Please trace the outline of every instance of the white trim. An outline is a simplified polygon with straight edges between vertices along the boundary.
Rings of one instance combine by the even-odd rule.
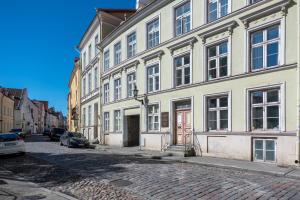
[[[269,163],[276,163],[277,161],[277,139],[271,138],[263,138],[255,137],[252,139],[253,147],[252,145],[252,150],[253,154],[252,152],[253,157],[250,159],[253,159],[254,162]],[[274,156],[275,160],[273,161],[266,161],[265,155],[266,151],[265,142],[268,140],[274,141],[274,154],[275,154]],[[258,140],[262,140],[263,142],[263,160],[259,160],[255,159],[255,141]]]
[[[146,65],[145,70],[146,68],[145,73],[146,80],[144,85],[145,89],[145,94],[149,94],[154,93],[161,90],[161,62],[159,59],[159,61],[147,64]],[[158,90],[157,90],[150,92],[148,90],[148,68],[151,67],[156,66],[154,65],[158,65],[159,71],[159,86]]]
[[[158,107],[158,130],[150,130],[152,132],[161,132],[161,101],[154,101],[147,105],[146,114],[146,129],[148,133],[149,131],[149,127],[148,124],[149,126],[148,122],[149,124],[148,119],[148,110],[150,106],[158,105],[159,109]]]
[[[126,59],[129,59],[133,57],[137,54],[138,54],[137,49],[138,49],[137,46],[137,42],[138,44],[137,39],[137,32],[136,29],[133,30],[124,36],[126,36],[126,46],[125,51]],[[132,35],[133,34],[135,34],[136,40],[135,46],[136,44],[135,54],[130,57],[128,57],[128,37]]]
[[[149,48],[148,45],[148,25],[158,19],[159,23],[159,41],[158,45],[161,44],[161,15],[159,12],[159,14],[149,20],[148,19],[145,23],[145,35],[146,33],[145,38],[146,39],[145,42],[146,42],[145,47],[146,50],[154,48],[155,47]]]
[[[173,54],[172,56],[172,60],[171,65],[172,65],[171,72],[172,88],[175,88],[187,85],[193,84],[193,54],[192,56],[193,52],[193,48],[191,48],[191,49],[177,54]],[[176,78],[175,80],[176,73],[175,66],[174,62],[175,64],[175,59],[179,57],[181,57],[185,55],[189,55],[188,54],[190,55],[190,62],[189,66],[190,70],[190,83],[188,84],[183,84],[179,86],[176,86]]]
[[[179,7],[189,2],[190,2],[190,31],[188,31],[189,33],[192,29],[193,31],[193,0],[182,0],[182,1],[172,6],[172,23],[173,21],[172,26],[172,36],[175,37],[186,34],[185,33],[179,34],[181,35],[176,35],[176,14],[175,10]]]
[[[208,1],[210,0],[205,0],[204,7],[205,7],[204,12],[205,16],[204,19],[205,19],[204,23],[206,24],[211,23],[228,15],[232,12],[232,0],[228,0],[228,7],[227,14],[221,17],[222,16],[218,16],[216,20],[212,21],[209,22],[208,19],[209,19],[208,16]],[[220,10],[219,5],[218,6],[217,11],[219,14]],[[220,0],[216,0],[218,1],[218,5]],[[217,15],[219,15],[218,13]]]

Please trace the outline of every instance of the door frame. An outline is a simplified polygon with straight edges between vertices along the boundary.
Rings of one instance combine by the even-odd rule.
[[[178,144],[178,139],[177,122],[177,114],[178,112],[182,112],[183,116],[182,114],[182,127],[183,131],[185,129],[184,124],[184,123],[186,120],[184,114],[184,113],[189,112],[190,112],[190,113],[192,117],[192,112],[191,108],[189,109],[175,109],[174,112],[175,112],[174,115],[175,116],[174,119],[175,120],[174,123],[174,135],[173,140],[174,138],[173,144],[178,145],[184,145],[185,143],[184,139],[185,140],[186,139],[184,134],[183,138],[183,142],[182,144]],[[192,121],[191,119],[191,123],[192,125]]]
[[[169,125],[170,131],[169,144],[173,145],[177,145],[175,144],[174,143],[174,137],[176,136],[175,129],[175,110],[176,112],[175,105],[176,103],[182,101],[190,100],[191,104],[191,126],[192,136],[194,133],[194,96],[188,96],[190,97],[177,98],[171,99],[169,103],[169,107],[170,112],[169,117]]]

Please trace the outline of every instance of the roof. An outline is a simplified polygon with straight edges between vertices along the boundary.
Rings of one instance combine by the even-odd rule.
[[[13,96],[14,98],[14,105],[15,109],[20,109],[20,108],[24,95],[27,91],[27,89],[26,88],[22,89],[10,88],[1,88],[1,91],[7,91],[9,96]]]

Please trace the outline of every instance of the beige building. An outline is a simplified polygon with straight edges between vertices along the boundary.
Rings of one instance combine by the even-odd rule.
[[[13,97],[9,96],[8,97],[8,92],[5,91],[0,89],[0,133],[6,133],[13,129],[14,119],[14,114],[13,116],[14,110],[14,102]]]
[[[104,142],[109,145],[128,146],[142,146],[143,148],[159,150],[182,149],[186,145],[195,149],[198,155],[238,159],[260,162],[275,163],[279,165],[292,165],[299,162],[299,134],[300,120],[299,107],[300,101],[299,28],[300,20],[298,0],[213,0],[206,1],[193,0],[157,0],[147,4],[100,41],[101,53],[101,110],[102,122],[101,131],[105,136]]]
[[[71,76],[69,82],[68,107],[68,130],[76,132],[80,130],[80,123],[79,119],[80,113],[80,93],[81,95],[80,86],[81,81],[80,66],[80,61],[79,59],[75,59],[74,68],[73,68]]]

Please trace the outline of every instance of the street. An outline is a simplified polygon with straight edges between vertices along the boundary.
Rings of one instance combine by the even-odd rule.
[[[193,164],[174,162],[169,162],[152,159],[148,159],[136,156],[112,155],[104,151],[99,151],[92,149],[78,149],[63,147],[56,142],[49,142],[48,138],[43,136],[33,136],[27,139],[26,146],[27,155],[23,157],[18,156],[6,158],[1,158],[0,169],[10,170],[12,174],[51,190],[61,192],[79,199],[295,199],[300,199],[300,180],[293,179],[268,175],[263,175],[258,173],[204,166]],[[0,192],[0,199],[5,196]],[[1,177],[5,174],[1,171]]]

